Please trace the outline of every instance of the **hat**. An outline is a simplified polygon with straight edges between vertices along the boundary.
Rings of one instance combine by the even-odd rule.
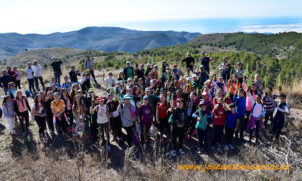
[[[15,64],[13,67],[14,68],[18,68]]]
[[[223,56],[223,60],[226,60],[228,58],[224,57]]]
[[[200,68],[204,68],[204,65],[200,65]]]
[[[99,96],[97,99],[97,101],[104,101],[106,99],[102,96]]]
[[[204,101],[200,101],[198,105],[199,106],[206,105],[208,104]]]
[[[150,66],[152,64],[148,63],[147,62],[147,66]]]
[[[146,88],[145,91],[146,92],[151,91],[150,88]]]
[[[132,78],[129,77],[127,80],[128,81],[132,81]]]
[[[192,75],[193,78],[198,76],[195,74]]]
[[[208,93],[204,92],[203,91],[202,96],[207,95],[207,94]]]
[[[126,64],[130,64],[130,63],[129,59],[126,63]]]
[[[177,67],[177,64],[173,64],[173,67]]]
[[[221,77],[220,75],[219,79],[223,79],[222,75]]]
[[[186,79],[187,81],[191,81],[192,80],[191,77],[187,77]]]
[[[144,99],[148,99],[148,96],[146,95],[142,98]]]
[[[125,94],[123,98],[126,99],[130,99],[131,98],[129,94],[126,94],[126,96]]]

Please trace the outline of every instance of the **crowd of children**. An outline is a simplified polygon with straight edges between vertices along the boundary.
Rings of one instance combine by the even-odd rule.
[[[0,85],[5,93],[2,110],[9,126],[9,130],[12,136],[16,136],[15,126],[17,122],[20,126],[22,135],[28,135],[30,118],[36,122],[39,128],[39,135],[42,142],[56,135],[69,134],[78,140],[90,139],[94,141],[101,140],[101,146],[109,149],[112,141],[126,142],[128,146],[137,145],[146,145],[150,143],[150,136],[158,135],[161,142],[171,143],[171,155],[184,154],[183,144],[184,140],[191,140],[193,135],[198,139],[199,143],[198,153],[204,151],[208,153],[214,152],[217,146],[227,151],[235,149],[232,142],[234,137],[241,142],[247,141],[251,142],[255,135],[257,144],[259,141],[260,132],[263,126],[271,131],[277,140],[285,124],[287,115],[291,113],[284,94],[278,95],[272,94],[272,88],[264,88],[259,76],[255,74],[254,81],[248,82],[240,61],[234,71],[226,57],[219,67],[220,75],[210,74],[209,62],[214,58],[205,56],[205,52],[201,52],[202,58],[196,63],[190,54],[182,61],[186,63],[186,73],[182,72],[176,64],[168,65],[164,60],[161,71],[157,65],[148,63],[146,69],[144,64],[133,66],[127,60],[125,69],[119,74],[116,80],[111,71],[104,81],[105,93],[97,96],[93,84],[98,84],[93,70],[93,59],[88,56],[85,62],[86,72],[79,73],[73,65],[68,75],[64,76],[64,84],[60,83],[62,61],[53,58],[54,77],[48,86],[44,84],[42,76],[42,67],[34,60],[33,67],[29,61],[26,72],[29,87],[29,91],[22,91],[20,84],[20,73],[15,65],[11,71],[10,65],[3,71],[3,75],[0,79]],[[34,95],[34,104],[30,106],[28,101],[30,95]],[[199,70],[194,70],[195,64],[199,64]],[[43,89],[39,88],[39,80]],[[154,130],[159,130],[154,135]],[[81,74],[82,78],[77,80]],[[81,134],[77,133],[81,130]]]

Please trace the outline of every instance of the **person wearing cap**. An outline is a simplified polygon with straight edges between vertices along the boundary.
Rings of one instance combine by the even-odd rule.
[[[70,80],[72,84],[77,83],[78,83],[78,77],[76,77],[81,75],[79,71],[75,70],[75,66],[73,65],[71,65],[69,73]]]
[[[188,51],[187,56],[186,58],[181,61],[186,63],[186,67],[187,75],[189,76],[191,71],[192,73],[193,71],[193,69],[195,61],[193,57],[192,58],[190,51],[189,53]]]
[[[225,64],[225,69],[222,70],[221,75],[222,76],[224,81],[227,82],[228,82],[229,78],[230,80],[231,74],[231,65],[228,63]]]
[[[21,80],[21,75],[19,71],[17,66],[13,66],[13,70],[16,76],[15,77],[15,83],[17,88],[20,89],[21,89],[21,82],[20,78]]]
[[[210,74],[209,65],[210,61],[211,61],[213,60],[212,53],[210,53],[210,57],[205,56],[205,52],[203,50],[201,53],[201,59],[200,57],[199,62],[202,63],[200,64],[204,66],[205,70],[208,74]]]
[[[96,85],[98,85],[98,82],[96,80],[93,67],[94,66],[94,62],[93,58],[90,58],[90,56],[87,56],[87,58],[84,63],[84,68],[85,68],[87,72],[89,72],[93,79]]]
[[[127,134],[126,138],[125,139],[127,142],[129,147],[131,147],[133,143],[132,138],[133,137],[134,125],[135,121],[137,121],[136,111],[136,107],[132,104],[130,102],[130,95],[126,95],[122,98],[124,98],[124,104],[122,100],[120,100],[119,105],[117,109],[120,115],[122,121],[122,125],[125,130],[126,130]]]
[[[105,102],[105,98],[103,96],[99,96],[97,99],[99,103],[99,105],[97,105],[93,108],[90,109],[90,114],[92,114],[95,112],[97,116],[97,128],[99,129],[102,141],[102,142],[101,146],[103,150],[107,145],[107,149],[110,150],[110,139],[109,134],[110,124],[109,111],[107,105],[103,102]],[[104,134],[106,134],[106,138],[107,140],[105,142]]]
[[[153,118],[153,114],[151,105],[150,105],[148,100],[148,96],[144,96],[143,99],[143,104],[139,104],[138,107],[137,111],[138,119],[139,123],[140,121],[140,125],[142,130],[141,139],[141,143],[144,144],[149,141],[148,140],[147,134],[148,134],[152,124]]]
[[[2,71],[3,73],[2,77],[0,77],[0,87],[2,87],[5,94],[6,95],[8,95],[8,85],[12,80],[11,76],[8,74],[6,69],[2,69],[4,70]]]
[[[123,137],[122,130],[122,124],[119,113],[117,110],[117,108],[119,104],[118,100],[114,99],[114,95],[112,92],[108,94],[108,100],[106,104],[108,108],[110,120],[111,130],[112,128],[113,140],[115,141],[122,140],[122,135]]]
[[[208,125],[212,123],[212,118],[211,114],[207,109],[207,103],[204,101],[200,101],[196,110],[193,114],[192,117],[196,119],[197,119],[196,124],[194,125],[196,129],[198,141],[199,142],[198,153],[200,154],[202,149],[204,149],[207,153],[208,151],[208,141],[209,131],[209,127]]]
[[[200,79],[197,74],[193,74],[192,77],[192,87],[197,88],[195,89],[200,89],[201,87]]]
[[[26,75],[29,85],[29,90],[30,90],[32,95],[36,94],[36,91],[34,87],[34,70],[33,70],[31,62],[28,62],[27,65],[27,67],[25,71]]]
[[[175,157],[177,153],[176,152],[177,148],[178,150],[178,152],[182,155],[184,154],[183,147],[183,142],[185,131],[186,119],[187,119],[185,107],[184,109],[183,105],[184,107],[184,102],[182,98],[178,98],[180,99],[177,99],[177,106],[173,109],[171,117],[169,119],[169,123],[172,124],[172,149],[171,153],[172,157]],[[177,137],[179,141],[178,146],[177,144]]]
[[[134,78],[135,73],[134,69],[131,65],[129,59],[126,63],[126,67],[123,69],[124,79],[125,80],[127,80],[129,78]]]
[[[62,75],[61,64],[63,63],[62,60],[56,59],[58,58],[53,58],[53,60],[51,64],[50,64],[53,68],[55,80],[55,82],[59,84],[60,85],[61,85],[60,82],[60,76]]]
[[[36,62],[38,61],[36,60],[34,60],[32,64],[34,65],[32,67],[34,71],[34,76],[36,87],[36,88],[39,92],[40,88],[39,90],[39,84],[38,82],[39,80],[43,88],[43,90],[45,90],[44,81],[43,82],[42,71],[42,66]]]

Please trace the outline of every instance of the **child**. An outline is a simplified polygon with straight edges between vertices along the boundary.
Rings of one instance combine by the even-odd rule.
[[[10,96],[8,95],[4,97],[3,104],[3,109],[2,107],[4,115],[4,116],[7,120],[8,121],[9,129],[11,136],[16,136],[16,132],[14,131],[15,125],[15,116],[17,115],[15,111],[13,103]]]
[[[226,138],[225,151],[228,151],[229,149],[233,150],[235,148],[232,145],[232,141],[234,133],[235,132],[237,131],[239,124],[239,113],[236,112],[236,107],[234,103],[231,103],[229,106],[229,110],[227,112],[227,117],[225,127],[225,136]]]
[[[161,94],[160,97],[160,101],[161,102],[157,103],[156,110],[156,116],[157,124],[159,125],[161,136],[163,136],[163,134],[169,135],[170,131],[168,121],[168,104],[166,100],[166,98],[164,94]]]
[[[86,134],[85,136],[85,115],[84,104],[82,99],[80,95],[77,95],[74,100],[74,106],[73,104],[72,109],[73,115],[76,121],[76,125],[75,134],[77,140],[79,138],[78,133],[79,126],[81,126],[82,132],[82,137],[84,138],[88,138]]]
[[[184,103],[182,98],[178,98],[180,99],[177,99],[177,107],[173,109],[173,112],[171,116],[171,119],[169,119],[169,123],[172,123],[172,149],[171,153],[172,157],[175,157],[176,155],[176,141],[177,137],[179,139],[178,150],[181,155],[184,155],[184,152],[182,148],[186,122],[186,112],[183,106]],[[171,112],[171,107],[170,110]]]
[[[144,141],[148,141],[147,134],[148,134],[152,124],[153,118],[153,114],[151,105],[150,105],[148,100],[148,96],[144,96],[143,99],[143,105],[139,104],[138,107],[137,112],[140,123],[140,124],[142,131],[141,140],[143,145],[146,142]]]
[[[208,124],[211,123],[212,119],[211,118],[211,114],[208,110],[207,112],[207,104],[205,101],[201,101],[198,105],[200,107],[196,111],[192,116],[193,118],[197,118],[197,121],[195,126],[199,143],[198,153],[200,154],[201,153],[201,149],[204,148],[205,151],[208,152]],[[204,141],[204,145],[203,143]]]
[[[32,107],[32,116],[34,116],[34,120],[37,122],[39,129],[39,137],[42,142],[45,138],[46,124],[46,111],[40,94],[37,94],[34,100],[34,105]]]
[[[239,115],[239,131],[238,128],[235,132],[237,138],[238,138],[238,134],[240,130],[240,140],[240,141],[244,141],[243,135],[244,129],[245,131],[246,125],[247,123],[245,118],[246,112],[246,98],[244,96],[244,89],[240,88],[237,94],[238,95],[233,97],[236,109],[236,111]]]
[[[262,127],[262,121],[264,110],[261,100],[261,96],[259,95],[257,95],[256,100],[252,108],[251,114],[248,126],[248,130],[250,131],[250,136],[249,141],[250,143],[253,135],[254,129],[256,132],[255,131],[256,136],[256,144],[258,143],[259,137],[259,131]]]
[[[90,109],[90,114],[92,114],[95,112],[97,115],[97,126],[99,129],[102,140],[102,144],[101,148],[105,150],[105,146],[107,146],[107,150],[110,150],[110,139],[109,134],[110,124],[109,113],[108,108],[106,104],[104,104],[105,99],[103,96],[99,96],[97,99],[99,103],[99,105],[95,106],[96,107]],[[105,141],[104,133],[105,134],[106,134],[107,141]]]
[[[112,72],[109,72],[108,74],[108,78],[106,78],[104,82],[105,83],[106,91],[108,87],[114,87],[115,83],[115,80],[112,76]]]
[[[268,120],[272,121],[270,122],[272,123],[273,120],[273,115],[275,108],[275,95],[272,95],[272,89],[270,88],[265,91],[265,96],[263,98],[264,107],[266,112],[265,117],[265,119],[264,124],[266,129],[268,127],[267,123],[268,125]],[[271,123],[271,125],[272,127],[272,124]]]
[[[69,77],[68,76],[64,76],[64,83],[63,83],[61,88],[67,89],[68,92],[70,92],[72,85],[73,84],[69,81]]]
[[[67,128],[65,115],[64,114],[66,108],[65,105],[64,101],[61,99],[60,98],[60,94],[59,92],[55,92],[54,95],[54,99],[51,103],[51,107],[53,115],[54,115],[53,118],[54,127],[58,128],[57,129],[57,132],[60,136],[62,133],[62,132],[66,133],[66,128]]]
[[[25,136],[27,131],[28,131],[29,125],[29,111],[31,111],[31,109],[29,105],[28,101],[26,97],[22,95],[22,91],[21,90],[17,90],[16,94],[15,98],[16,97],[14,104],[14,108],[19,118],[21,129],[23,133],[24,137]],[[24,123],[25,121],[25,125],[24,127]]]
[[[284,126],[286,122],[286,116],[290,114],[290,108],[288,104],[286,102],[286,96],[285,94],[281,94],[280,97],[280,102],[277,107],[277,111],[273,120],[273,133],[275,136],[276,140],[278,140],[282,129]]]
[[[225,123],[226,115],[227,107],[226,109],[226,104],[222,99],[218,99],[218,103],[214,108],[212,111],[212,115],[214,116],[213,125],[213,139],[211,145],[211,150],[214,151],[216,143],[220,143],[221,140],[223,135],[223,130]]]

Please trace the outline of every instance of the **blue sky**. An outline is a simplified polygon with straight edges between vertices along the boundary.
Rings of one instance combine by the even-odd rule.
[[[82,28],[88,26],[117,26],[142,30],[172,30],[198,32],[204,33],[211,32],[245,31],[260,30],[267,31],[272,28],[278,31],[302,30],[301,20],[302,16],[302,1],[296,0],[210,0],[126,0],[23,0],[0,0],[0,32],[38,33],[64,32]]]

